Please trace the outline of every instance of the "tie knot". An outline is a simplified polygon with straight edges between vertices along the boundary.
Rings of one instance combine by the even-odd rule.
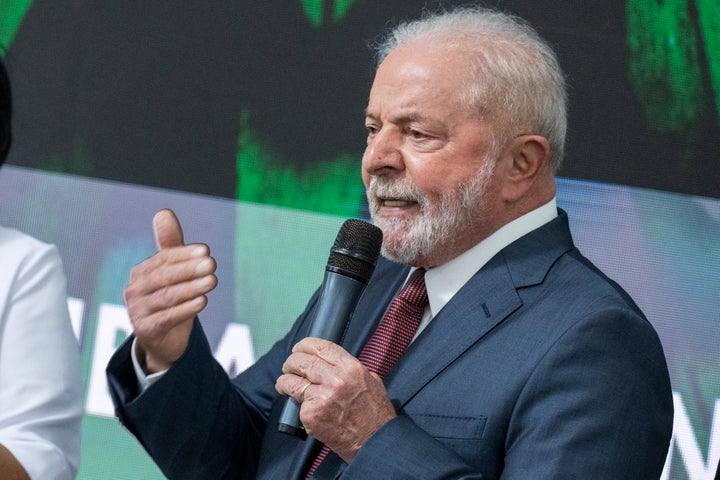
[[[409,303],[416,306],[424,308],[428,301],[428,297],[424,278],[425,270],[424,268],[419,268],[413,272],[402,289],[398,296]]]

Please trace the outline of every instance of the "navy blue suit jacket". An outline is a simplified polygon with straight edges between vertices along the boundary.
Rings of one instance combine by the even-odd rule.
[[[332,452],[317,472],[317,478],[380,479],[654,479],[660,476],[671,437],[673,409],[668,371],[658,336],[638,308],[621,288],[602,274],[573,246],[566,215],[562,211],[557,219],[507,246],[476,274],[436,316],[383,381],[399,415],[372,436],[349,466]],[[137,437],[170,479],[301,479],[320,446],[311,437],[303,440],[278,432],[275,423],[284,402],[273,386],[293,345],[305,335],[315,296],[289,333],[253,366],[231,381],[215,361],[197,321],[186,353],[160,381],[138,396],[127,343],[118,350],[108,366],[108,379],[119,419]],[[407,274],[408,268],[382,260],[353,315],[343,346],[351,353],[357,355]]]

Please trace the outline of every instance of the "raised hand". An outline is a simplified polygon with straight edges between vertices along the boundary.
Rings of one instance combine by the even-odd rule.
[[[158,252],[132,269],[129,283],[124,292],[124,300],[133,326],[136,339],[136,355],[147,374],[168,369],[183,353],[187,346],[194,318],[207,304],[207,295],[218,283],[215,274],[216,262],[210,255],[209,246],[202,244],[184,245],[182,229],[176,216],[171,210],[165,209],[157,213],[152,221]]]

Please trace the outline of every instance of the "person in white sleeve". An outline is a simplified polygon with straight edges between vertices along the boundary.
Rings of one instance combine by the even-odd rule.
[[[16,230],[0,226],[0,479],[23,479],[62,480],[75,478],[79,464],[82,409],[82,390],[79,345],[73,332],[67,305],[66,280],[57,248]],[[0,166],[4,163],[11,143],[11,99],[9,79],[4,65],[0,60]]]

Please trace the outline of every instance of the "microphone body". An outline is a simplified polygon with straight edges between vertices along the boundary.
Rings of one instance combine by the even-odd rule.
[[[345,329],[357,303],[365,288],[366,284],[354,279],[332,271],[325,271],[324,280],[314,312],[314,317],[306,336],[321,338],[337,343],[341,342]]]
[[[366,222],[359,220],[347,220],[342,226],[331,251],[323,281],[306,336],[325,339],[335,343],[341,342],[356,305],[363,292],[374,270],[382,241],[382,233],[380,229]],[[278,422],[278,431],[305,438],[306,433],[299,418],[300,404],[291,397],[288,397]]]

